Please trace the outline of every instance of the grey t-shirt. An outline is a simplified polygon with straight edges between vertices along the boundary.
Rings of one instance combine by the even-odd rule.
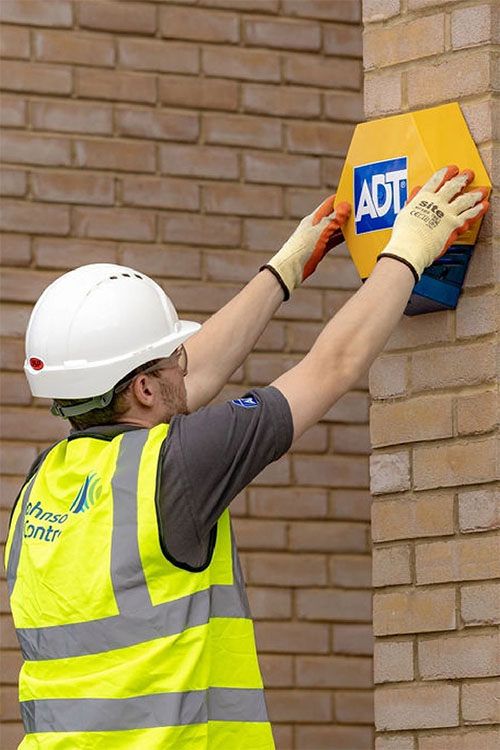
[[[174,415],[161,454],[162,467],[157,501],[160,537],[164,554],[175,563],[188,569],[198,569],[208,564],[215,539],[215,526],[219,517],[239,492],[247,485],[270,463],[281,457],[290,447],[293,436],[293,422],[288,402],[278,389],[270,386],[251,390],[239,399],[212,406],[204,407],[189,415]],[[70,439],[94,435],[109,439],[137,427],[124,424],[102,425],[71,433]],[[33,475],[49,449],[37,458],[30,470],[28,477]]]

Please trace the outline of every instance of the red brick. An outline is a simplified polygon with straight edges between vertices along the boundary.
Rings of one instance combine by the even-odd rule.
[[[495,8],[484,3],[483,5],[477,5],[473,8],[465,8],[454,10],[451,14],[451,40],[453,49],[473,46],[486,43],[492,41],[493,23],[492,16]]]
[[[2,683],[6,684],[17,685],[20,670],[23,664],[23,658],[20,651],[2,650]]]
[[[164,72],[195,74],[199,72],[199,52],[195,46],[190,45],[132,38],[118,39],[119,61],[121,66],[126,68]]]
[[[337,401],[335,405],[323,416],[323,420],[330,422],[358,424],[368,422],[368,408],[369,404],[367,394],[354,391],[350,391]]]
[[[329,92],[324,94],[324,106],[325,116],[329,119],[353,122],[356,123],[363,121],[364,117],[362,96],[358,93],[338,91],[339,92]]]
[[[246,253],[223,251],[219,253],[210,252],[205,254],[205,271],[206,279],[210,281],[228,281],[247,282],[254,275],[260,264],[258,258],[253,255],[250,256]],[[266,262],[267,258],[263,256],[262,264]],[[267,377],[264,382],[267,384],[268,380]]]
[[[238,109],[238,84],[233,81],[216,79],[181,76],[161,76],[159,80],[159,98],[162,103],[172,106],[202,109],[233,110]]]
[[[43,204],[36,204],[31,202],[17,203],[4,201],[0,219],[0,227],[3,231],[14,232],[18,231],[36,234],[46,234],[65,235],[69,233],[70,223],[69,208],[65,206],[47,206]],[[4,277],[4,292],[8,286]]]
[[[413,646],[413,642],[408,640],[402,641],[379,640],[375,642],[374,657],[374,677],[375,683],[410,681],[414,680]]]
[[[124,177],[122,184],[122,202],[128,205],[198,211],[200,206],[199,191],[198,185],[192,182],[177,180],[169,180],[145,177]]]
[[[280,61],[278,56],[266,51],[255,50],[240,48],[230,48],[219,47],[215,48],[206,48],[202,50],[202,69],[208,76],[218,76],[255,81],[280,82]]]
[[[368,468],[366,460],[361,457],[348,456],[340,457],[333,456],[327,457],[297,457],[294,460],[295,473],[296,479],[300,484],[320,486],[343,487],[368,487]]]
[[[324,518],[327,513],[327,495],[326,491],[293,487],[285,489],[277,488],[260,489],[251,487],[249,491],[249,507],[251,515],[273,518]]]
[[[395,492],[400,492],[410,488],[409,453],[404,451],[398,451],[393,453],[373,454],[370,459],[370,487],[372,494],[381,494]]]
[[[419,489],[424,489],[436,487],[457,486],[498,480],[497,449],[495,438],[476,442],[438,445],[432,447],[417,447],[414,452],[414,488]]]
[[[340,552],[367,552],[367,530],[365,524],[334,521],[336,522],[310,522],[298,522],[290,524],[289,541],[290,549],[294,550],[309,551]]]
[[[77,236],[82,237],[134,241],[152,241],[155,237],[155,215],[151,212],[112,208],[108,209],[94,208],[76,208],[74,214],[74,230]]]
[[[345,123],[331,123],[327,124],[315,123],[290,123],[287,127],[287,144],[290,152],[298,152],[318,155],[319,154],[343,156],[347,151],[353,132],[353,125]]]
[[[218,184],[214,185],[207,185],[204,189],[204,203],[207,213],[239,215],[281,216],[283,209],[282,193],[280,187],[268,187],[248,185]]]
[[[5,90],[24,92],[31,92],[39,94],[53,94],[70,95],[72,88],[72,77],[70,69],[61,67],[37,63],[10,61],[2,61],[2,73],[1,88]]]
[[[374,633],[378,636],[396,634],[424,632],[442,630],[453,630],[456,626],[455,599],[455,590],[447,588],[434,588],[429,590],[418,590],[413,589],[388,593],[375,593],[373,605],[373,617]]]
[[[0,501],[0,507],[10,512],[22,486],[25,478],[24,476],[2,476],[0,480],[0,486],[2,491],[2,495]],[[10,613],[10,606],[8,602],[8,597],[5,588],[5,593],[2,585],[0,592],[0,611]],[[5,584],[2,579],[0,583]],[[4,540],[5,535],[1,536]]]
[[[386,687],[375,692],[375,722],[377,731],[420,728],[443,727],[459,726],[459,685],[417,685],[409,687]]]
[[[327,568],[325,556],[321,555],[304,554],[299,556],[285,553],[263,553],[247,555],[248,571],[247,582],[255,584],[266,585],[295,586],[324,585],[327,580]]]
[[[454,498],[452,493],[441,493],[421,496],[417,495],[415,500],[404,501],[400,499],[372,503],[372,534],[374,542],[380,542],[398,539],[421,537],[450,535],[454,533]]]
[[[500,548],[498,537],[475,537],[454,539],[417,544],[416,549],[416,562],[417,584],[436,583],[450,581],[470,580],[500,577]]]
[[[2,107],[0,107],[0,125],[7,128],[12,127],[21,127],[25,125],[26,121],[26,115],[27,111],[26,102],[20,98],[4,95],[2,98]]]
[[[160,111],[134,110],[119,108],[116,113],[116,125],[118,134],[128,136],[134,136],[149,139],[184,141],[197,141],[199,134],[199,124],[197,115],[164,112]]]
[[[244,36],[246,44],[254,46],[310,51],[319,50],[321,43],[321,29],[319,24],[294,22],[282,19],[276,20],[244,20]]]
[[[31,260],[30,237],[26,236],[14,234],[3,234],[0,238],[0,261],[2,265],[25,266],[29,265]]]
[[[499,632],[491,634],[452,636],[425,639],[418,644],[418,658],[420,674],[423,679],[446,679],[488,677],[498,676],[500,669],[500,645]]]
[[[293,673],[293,658],[290,656],[283,656],[263,654],[259,656],[259,663],[265,688],[278,687],[292,687],[294,682]]]
[[[441,438],[451,437],[453,433],[453,427],[452,396],[430,396],[392,402],[376,403],[372,404],[370,415],[370,430],[372,445],[376,447],[422,441],[435,440]]]
[[[17,197],[21,197],[25,195],[27,186],[27,172],[20,170],[16,170],[2,169],[0,175],[0,194],[4,196]]]
[[[400,113],[402,108],[402,75],[400,71],[394,72],[390,71],[388,72],[372,74],[366,72],[364,79],[365,92],[364,99],[364,110],[366,118],[372,118],[383,114]]]
[[[10,614],[7,616],[0,616],[0,635],[1,643],[3,648],[18,648],[18,642],[14,625]]]
[[[500,583],[493,583],[479,584],[461,587],[461,615],[465,626],[487,625],[500,623]]]
[[[285,523],[278,521],[247,519],[235,519],[233,525],[239,548],[247,550],[254,550],[285,549],[287,545],[287,536]]]
[[[126,5],[120,2],[108,2],[101,0],[97,3],[80,0],[77,5],[78,13],[78,22],[81,27],[118,32],[131,32],[137,34],[153,34],[156,29],[156,11],[153,4],[127,1]]]
[[[328,446],[328,428],[324,425],[315,425],[308,429],[299,439],[294,441],[290,449],[290,453],[326,453]]]
[[[144,73],[98,70],[81,68],[76,71],[76,91],[79,97],[121,101],[127,101],[153,104],[156,100],[156,80],[152,74]]]
[[[296,609],[298,617],[305,620],[321,620],[341,622],[349,621],[366,622],[371,622],[371,592],[369,591],[317,588],[319,589],[307,589],[296,591]],[[300,559],[304,561],[306,556],[301,555]],[[318,580],[316,584],[322,583]]]
[[[489,91],[491,84],[490,61],[489,52],[466,50],[466,56],[458,50],[450,59],[442,60],[426,65],[422,64],[417,67],[409,69],[407,73],[408,101],[410,107],[427,106],[440,103],[445,99],[460,99],[470,94],[476,95]],[[430,75],[433,81],[433,85],[430,89],[427,84]]]
[[[79,167],[122,171],[151,172],[155,171],[156,162],[155,145],[144,142],[136,142],[100,139],[92,140],[79,140],[75,142],[76,165]]]
[[[310,350],[323,328],[323,324],[309,323],[302,323],[299,321],[288,326],[287,333],[287,338],[288,344],[291,350],[297,352],[307,352]]]
[[[95,35],[84,34],[53,31],[41,31],[35,33],[34,40],[35,59],[47,62],[67,63],[105,67],[113,66],[115,61],[114,47],[113,40]]]
[[[330,580],[334,586],[360,588],[371,588],[371,580],[372,576],[371,569],[371,558],[367,555],[343,555],[334,555],[329,561]]]
[[[239,41],[239,16],[235,13],[229,13],[193,8],[169,7],[160,7],[160,32],[163,37],[189,39],[187,40],[226,43],[235,43]]]
[[[49,239],[36,239],[34,249],[34,255],[37,267],[46,268],[69,269],[92,263],[117,263],[117,256],[115,246],[109,243],[101,242],[90,242],[73,238],[65,239],[51,238]]]
[[[332,718],[332,711],[330,695],[327,691],[309,690],[269,690],[266,697],[269,709],[269,715],[272,722],[290,721],[297,722],[329,722]]]
[[[24,338],[31,311],[31,306],[19,305],[18,303],[12,305],[3,303],[0,307],[0,332],[2,336],[11,336]]]
[[[338,691],[335,694],[335,714],[338,721],[347,723],[358,724],[372,724],[374,720],[373,711],[373,695],[372,691],[352,691],[348,692]]]
[[[243,159],[246,177],[249,182],[275,183],[286,185],[303,185],[316,186],[320,184],[320,163],[317,159],[310,157],[295,156],[283,154],[244,154]]]
[[[372,686],[372,659],[368,657],[326,656],[307,656],[296,657],[296,680],[298,686],[303,687],[330,688],[334,687],[351,688],[366,688]]]
[[[344,58],[326,59],[320,56],[308,55],[296,55],[288,57],[285,61],[284,76],[287,83],[315,86],[328,88],[332,88],[332,81],[342,81],[342,88],[360,90],[362,82],[362,74],[361,63],[357,60]]]
[[[246,146],[258,148],[281,149],[282,142],[281,133],[281,123],[273,120],[248,116],[210,115],[204,115],[204,133],[206,143],[239,146]]]
[[[212,313],[217,311],[231,299],[239,291],[238,287],[227,285],[223,286],[200,284],[193,283],[189,284],[180,282],[175,284],[167,283],[162,284],[178,311],[186,311],[204,313]],[[272,464],[264,471],[273,470],[279,475],[282,467],[280,462]],[[237,395],[232,395],[228,398],[234,398],[241,395],[241,386]]]
[[[39,409],[28,409],[4,408],[2,414],[2,420],[0,425],[1,437],[11,440],[19,440],[24,441],[28,435],[31,441],[54,441],[59,440],[67,436],[68,432],[68,427],[63,420],[59,420],[54,417],[47,411]]]
[[[37,130],[54,130],[72,133],[88,133],[94,135],[111,135],[113,128],[111,107],[101,106],[74,101],[33,101],[31,105],[31,113],[33,125]]]
[[[32,184],[33,196],[37,199],[43,201],[51,201],[63,203],[77,203],[103,205],[112,205],[114,201],[114,183],[113,178],[99,175],[92,175],[77,173],[63,173],[41,172],[32,174]]]
[[[122,245],[120,254],[122,262],[127,266],[138,269],[156,278],[158,276],[186,278],[201,278],[201,254],[198,248],[181,248],[169,247],[167,251],[162,247],[153,247],[149,245]]]
[[[285,325],[282,323],[271,321],[266,328],[257,341],[254,348],[255,351],[281,351],[285,345]]]
[[[283,86],[260,84],[246,84],[243,86],[242,101],[245,111],[282,117],[292,117],[311,118],[319,116],[321,108],[319,93],[312,90],[299,87]]]
[[[358,22],[360,19],[360,4],[356,2],[350,2],[346,3],[345,0],[331,0],[327,3],[322,0],[309,0],[306,4],[301,0],[283,0],[283,11],[286,15],[304,17],[316,18],[320,20],[331,21]]]
[[[2,740],[5,744],[5,750],[14,750],[19,746],[25,735],[24,727],[20,720],[15,722],[4,722],[2,728]]]
[[[0,56],[4,58],[21,58],[28,59],[30,56],[30,37],[28,29],[13,27],[4,27],[0,29]]]
[[[163,232],[163,239],[167,242],[197,245],[203,237],[203,244],[208,246],[223,247],[236,247],[240,245],[241,228],[240,221],[235,218],[226,217],[222,218],[199,215],[193,216],[181,215],[170,215],[164,219]]]
[[[325,624],[286,622],[259,622],[255,622],[255,629],[258,652],[310,653],[327,653],[329,649],[329,626]]]
[[[490,530],[500,528],[500,492],[498,488],[491,489],[474,490],[467,492],[461,492],[458,497],[459,503],[459,523],[461,532],[472,532]]]
[[[250,586],[247,591],[250,603],[252,617],[257,620],[265,619],[269,620],[272,619],[283,620],[292,618],[292,593],[290,589],[279,589],[275,587],[270,588]],[[248,520],[247,519],[239,519],[240,523]]]
[[[297,225],[295,221],[272,220],[262,219],[249,219],[244,221],[244,244],[243,246],[251,250],[276,252],[294,231]]]
[[[363,52],[362,47],[362,40],[361,29],[357,26],[347,26],[343,24],[333,24],[324,27],[324,49],[326,54],[338,56],[358,57],[362,57]],[[366,36],[369,40],[370,35]]]
[[[343,159],[334,157],[332,158],[323,158],[323,167],[326,185],[337,188],[344,164]]]
[[[161,173],[186,176],[195,176],[214,179],[237,179],[239,175],[239,167],[237,154],[230,149],[220,147],[188,146],[174,144],[176,145],[164,145],[160,147],[160,167]]]
[[[273,355],[250,355],[247,365],[247,369],[248,379],[253,383],[262,385],[266,385],[280,376],[284,370],[290,369],[296,365],[299,360],[291,356],[286,357]]]
[[[499,719],[500,691],[500,682],[497,678],[496,680],[475,682],[471,683],[464,683],[462,687],[462,715],[466,723],[480,723],[491,724],[498,723]]]
[[[69,166],[71,162],[71,146],[70,141],[66,139],[37,136],[30,133],[3,133],[1,141],[2,161],[21,164],[38,164],[46,166]]]
[[[411,549],[408,545],[403,546],[399,545],[388,547],[375,547],[373,551],[373,584],[375,587],[396,585],[401,584],[407,584],[412,582],[411,562]]]
[[[347,624],[349,625],[335,625],[333,628],[333,649],[335,653],[369,655],[373,653],[373,631],[371,625]]]
[[[268,13],[276,13],[279,9],[279,0],[238,0],[238,10],[251,11],[256,11],[263,14]],[[200,5],[229,9],[234,10],[235,7],[234,0],[201,0]],[[187,0],[188,2],[192,2],[194,0]]]
[[[44,0],[23,0],[23,3],[16,0],[2,0],[0,7],[0,20],[7,23],[15,23],[27,25],[58,27],[69,27],[73,24],[72,7],[72,2],[67,2]]]
[[[443,53],[445,46],[445,15],[435,13],[426,17],[404,22],[395,26],[374,28],[364,37],[363,57],[365,69],[383,67]]]
[[[0,400],[2,404],[19,405],[29,405],[31,402],[31,395],[24,373],[3,373],[1,378],[0,389]]]
[[[330,515],[334,518],[339,519],[362,520],[368,521],[370,517],[370,508],[371,498],[369,492],[365,490],[359,490],[339,489],[335,488],[331,493],[331,508]]]

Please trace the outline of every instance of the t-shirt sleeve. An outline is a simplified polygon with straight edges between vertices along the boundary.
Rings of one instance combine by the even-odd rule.
[[[290,447],[293,436],[293,421],[288,403],[279,390],[271,386],[263,389],[253,389],[239,399],[203,408],[190,415],[177,415],[172,419],[163,452],[158,502],[160,534],[164,548],[173,560],[195,568],[203,565],[208,554],[211,532],[219,517],[238,493],[247,485],[270,463],[281,457]]]

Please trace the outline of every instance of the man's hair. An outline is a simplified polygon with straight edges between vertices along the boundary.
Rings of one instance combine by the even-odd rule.
[[[112,399],[108,406],[97,408],[83,414],[69,417],[69,421],[74,430],[81,430],[96,426],[115,423],[129,409],[129,400],[127,395],[127,391],[133,379],[144,370],[154,365],[160,359],[155,359],[137,367],[121,379],[114,387],[114,391]],[[73,406],[80,403],[84,403],[89,399],[57,399],[57,403],[63,406]],[[158,374],[154,370],[148,374],[158,377]]]

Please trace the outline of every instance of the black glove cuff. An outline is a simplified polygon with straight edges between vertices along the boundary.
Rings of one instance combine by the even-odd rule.
[[[287,301],[290,297],[290,292],[280,275],[271,265],[266,264],[259,268],[259,271],[266,269],[270,271],[275,277],[278,281],[284,293],[284,301]]]
[[[377,262],[382,258],[389,258],[394,259],[402,263],[408,267],[412,272],[415,279],[415,283],[419,282],[420,278],[418,273],[411,263],[405,259],[399,256],[389,253],[383,252],[377,256]]]

